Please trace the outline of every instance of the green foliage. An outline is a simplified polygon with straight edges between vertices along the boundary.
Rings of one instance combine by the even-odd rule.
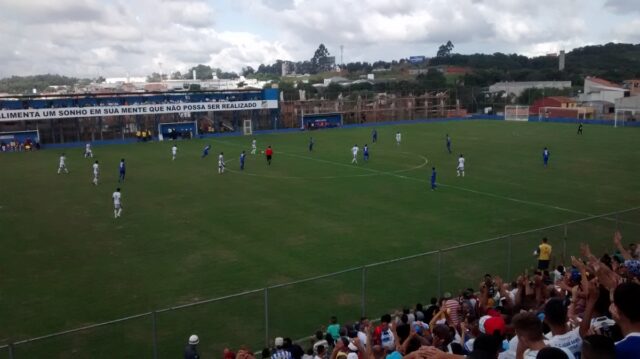
[[[454,47],[453,43],[449,40],[447,43],[440,46],[437,52],[437,57],[449,57]]]
[[[14,76],[7,78],[0,79],[0,92],[4,92],[18,94],[31,94],[34,88],[39,92],[41,92],[50,86],[73,86],[80,80],[77,78],[51,74],[43,74],[45,75],[23,76]]]

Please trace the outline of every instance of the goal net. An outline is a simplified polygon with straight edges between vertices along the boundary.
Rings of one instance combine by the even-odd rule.
[[[195,138],[198,134],[198,130],[196,121],[191,122],[180,122],[160,123],[158,126],[158,138],[160,141],[167,140],[188,139]]]
[[[246,135],[252,135],[252,120],[245,119],[243,122],[243,134]]]
[[[627,121],[637,121],[640,117],[640,109],[634,109],[616,108],[614,118],[614,127],[625,126]]]
[[[538,120],[541,121],[545,119],[552,118],[561,118],[581,120],[582,119],[586,119],[589,113],[588,109],[584,107],[571,108],[563,107],[540,107],[538,111]]]
[[[505,106],[504,116],[506,121],[528,121],[529,117],[529,106],[511,105],[507,105],[509,106]]]

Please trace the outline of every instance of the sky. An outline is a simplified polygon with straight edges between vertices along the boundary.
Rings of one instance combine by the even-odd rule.
[[[227,71],[239,71],[246,66],[257,67],[260,63],[272,64],[276,59],[299,61],[311,58],[321,42],[340,63],[340,45],[344,47],[343,62],[384,60],[389,61],[416,55],[435,56],[439,45],[451,40],[457,53],[516,53],[533,56],[608,42],[640,43],[640,0],[334,0],[0,0],[0,77],[49,73],[80,77],[105,77],[144,76],[154,72],[184,71],[200,63]]]

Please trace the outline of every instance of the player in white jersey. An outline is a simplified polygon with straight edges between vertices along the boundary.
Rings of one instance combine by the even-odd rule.
[[[177,151],[178,149],[176,145],[174,144],[172,147],[171,151],[172,153],[172,160],[175,160],[177,155]]]
[[[64,153],[62,153],[59,159],[59,165],[58,172],[56,173],[60,174],[63,170],[68,174],[69,172],[66,165],[66,158]]]
[[[252,145],[251,154],[254,155],[255,155],[257,150],[257,143],[255,137],[252,141],[251,147]]]
[[[354,144],[354,145],[351,150],[353,157],[351,164],[352,163],[356,163],[357,165],[357,155],[359,151],[359,146],[358,148],[357,144]]]
[[[401,133],[398,131],[396,134],[395,138],[396,140],[397,145],[400,145],[401,141]]]
[[[464,177],[465,175],[465,159],[461,153],[458,160],[457,172],[457,176],[460,176]]]
[[[93,183],[94,185],[98,185],[99,171],[99,165],[97,160],[96,160],[92,167],[93,169]]]
[[[218,158],[218,173],[220,174],[224,173],[225,165],[224,159],[223,152],[221,152]]]
[[[120,188],[117,188],[115,192],[112,195],[113,200],[114,204],[114,218],[117,218],[121,216],[122,209],[121,196]]]
[[[90,157],[92,158],[93,156],[90,142],[85,145],[85,149],[84,156],[86,158]]]

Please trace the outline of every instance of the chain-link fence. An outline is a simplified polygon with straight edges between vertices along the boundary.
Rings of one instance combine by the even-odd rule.
[[[336,315],[342,323],[354,322],[362,316],[374,317],[419,303],[426,303],[430,297],[436,297],[445,292],[457,292],[467,287],[476,288],[485,273],[502,276],[506,280],[513,280],[522,270],[534,268],[537,260],[533,253],[542,238],[546,236],[553,247],[552,264],[568,263],[570,255],[579,255],[580,243],[588,243],[595,254],[612,251],[612,235],[616,229],[620,230],[628,243],[640,237],[640,207],[508,235],[477,242],[348,269],[338,272],[269,287],[140,314],[86,327],[15,342],[0,346],[0,359],[57,357],[62,358],[122,358],[135,357],[174,358],[180,356],[187,338],[195,332],[201,337],[199,349],[203,357],[219,356],[224,348],[236,348],[244,346],[255,350],[270,344],[276,336],[307,337],[327,323],[330,316]]]

